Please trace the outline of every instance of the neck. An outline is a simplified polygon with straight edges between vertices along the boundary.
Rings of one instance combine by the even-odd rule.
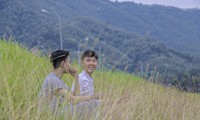
[[[63,75],[64,74],[62,70],[58,68],[59,69],[53,69],[52,72],[55,73],[58,78],[61,78]]]
[[[92,78],[92,73],[85,71],[88,75]]]

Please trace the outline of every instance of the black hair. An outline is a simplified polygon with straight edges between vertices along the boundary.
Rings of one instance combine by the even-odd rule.
[[[59,67],[62,61],[65,61],[69,55],[69,51],[63,50],[57,50],[53,52],[52,53],[50,59],[50,61],[52,64],[54,68],[55,69]]]
[[[98,56],[96,52],[92,50],[86,50],[86,51],[82,53],[81,58],[82,62],[83,61],[85,57],[95,57],[96,59],[97,60],[98,60]]]

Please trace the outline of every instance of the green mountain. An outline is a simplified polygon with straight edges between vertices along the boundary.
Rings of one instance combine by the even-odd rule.
[[[67,0],[63,0],[57,1],[49,0],[41,1],[33,0],[25,1],[27,0],[16,1],[6,0],[1,0],[1,10],[2,8],[1,15],[5,16],[5,19],[1,19],[2,26],[0,34],[4,33],[8,22],[10,22],[6,20],[11,20],[18,21],[17,17],[10,17],[13,16],[19,16],[24,17],[23,12],[26,16],[30,13],[29,18],[28,16],[30,22],[35,22],[35,26],[31,28],[39,27],[40,30],[42,26],[36,26],[37,24],[45,23],[43,25],[51,26],[56,23],[57,23],[57,19],[55,15],[46,13],[41,13],[40,10],[42,9],[46,9],[53,12],[57,12],[61,17],[62,24],[68,22],[66,21],[71,21],[74,17],[81,16],[89,16],[111,25],[125,29],[143,35],[149,36],[160,41],[168,47],[183,53],[187,53],[193,55],[200,55],[200,50],[199,46],[200,44],[199,40],[200,36],[200,9],[190,9],[186,10],[173,7],[161,6],[155,5],[149,6],[147,5],[137,4],[133,2],[127,2],[121,3],[115,2],[111,2],[107,0],[72,0],[74,1]],[[32,17],[37,16],[37,19]],[[23,39],[22,36],[18,38]],[[23,26],[22,24],[18,26]],[[13,29],[10,30],[14,31]],[[39,23],[36,22],[39,21]]]
[[[178,52],[188,53],[194,55],[200,55],[200,50],[199,46],[200,44],[199,40],[200,36],[200,9],[191,9],[185,10],[172,7],[162,6],[155,5],[151,6],[144,5],[131,2],[120,3],[116,2],[111,2],[107,0],[72,0],[74,1],[66,0],[55,1],[51,0],[42,1],[38,2],[37,0],[32,0],[30,1],[21,1],[20,3],[26,10],[35,11],[38,15],[39,9],[45,9],[59,13],[63,21],[71,21],[74,17],[81,16],[89,16],[97,19],[111,25],[118,27],[140,34],[152,37],[153,38],[159,40],[164,44],[171,48],[180,51]],[[56,16],[53,14],[49,20]],[[48,16],[43,13],[44,17]]]
[[[79,51],[82,51],[86,49],[94,49],[99,52],[100,58],[100,66],[112,69],[118,69],[143,76],[147,78],[153,77],[153,79],[166,84],[172,84],[187,88],[187,84],[193,91],[198,81],[198,69],[199,67],[198,58],[178,52],[181,50],[182,52],[187,51],[192,54],[199,53],[196,47],[198,44],[197,39],[199,30],[196,12],[200,10],[183,10],[171,7],[157,6],[146,6],[133,3],[113,3],[107,0],[72,0],[74,1],[66,0],[55,1],[51,0],[41,1],[31,0],[27,1],[23,0],[19,1],[15,0],[1,0],[0,13],[1,17],[0,22],[1,26],[0,31],[1,38],[7,38],[11,37],[18,42],[30,48],[39,46],[41,48],[45,50],[60,49],[59,28],[57,14],[61,16],[61,21],[63,41],[64,48],[72,51],[72,57],[77,58]],[[180,32],[182,36],[185,40],[176,38],[172,35],[178,35],[175,31]],[[49,13],[41,12],[40,9],[45,9],[51,12]],[[181,18],[175,18],[177,14],[185,16]],[[157,77],[158,71],[162,78]],[[189,20],[188,16],[195,16]],[[193,23],[188,25],[184,23]],[[174,25],[178,23],[178,27]],[[191,40],[188,44],[187,40]],[[182,34],[184,30],[186,33]],[[196,78],[191,77],[195,75]]]
[[[150,36],[158,40],[159,40],[167,46],[176,50],[183,53],[188,53],[194,55],[200,55],[199,53],[200,49],[199,47],[200,43],[199,41],[200,37],[200,9],[191,9],[185,10],[172,7],[153,5],[151,6],[127,2],[125,3],[115,3],[115,5],[119,10],[123,12],[122,14],[126,13],[126,16],[120,17],[120,20],[118,20],[120,15],[115,14],[111,14],[112,12],[106,17],[110,22],[111,20],[111,24],[137,33]]]

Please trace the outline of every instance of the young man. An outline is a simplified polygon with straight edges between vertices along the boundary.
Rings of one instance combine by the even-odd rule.
[[[70,64],[69,51],[61,50],[57,50],[51,54],[50,60],[53,66],[53,70],[52,71],[45,79],[42,85],[42,87],[41,91],[39,95],[39,110],[43,109],[42,108],[46,110],[45,108],[49,109],[54,113],[59,114],[63,109],[69,102],[75,104],[85,101],[93,99],[98,99],[99,97],[99,95],[98,94],[94,94],[89,96],[73,96],[79,94],[79,89],[78,74],[76,69],[72,68]],[[75,79],[74,84],[75,82],[76,89],[75,87],[74,95],[70,92],[70,88],[65,84],[63,80],[61,80],[62,76],[67,73],[70,73]]]
[[[98,63],[98,56],[96,52],[92,50],[86,50],[81,56],[81,64],[83,68],[83,71],[78,75],[80,87],[80,95],[83,96],[93,95],[95,94],[94,81],[92,77],[93,72],[96,70]],[[92,99],[85,102],[80,102],[82,103],[77,104],[77,109],[87,103],[89,104],[89,112],[95,111],[93,110],[98,106],[100,102],[99,99]],[[108,105],[112,105],[114,102],[118,104],[122,102],[125,102],[126,98],[127,97],[123,96],[117,99],[115,98],[103,98],[101,101]],[[73,82],[71,90],[73,92],[77,89],[75,83],[76,82]],[[80,112],[84,112],[82,111],[80,110]],[[108,101],[109,99],[109,103]]]
[[[95,93],[95,89],[93,83],[94,81],[92,77],[92,73],[95,71],[98,64],[98,57],[95,51],[89,50],[87,50],[82,54],[81,59],[81,64],[83,68],[83,71],[79,74],[78,78],[79,76],[80,91],[80,95],[83,96],[94,95]],[[93,111],[94,107],[95,109],[99,103],[99,100],[97,99],[94,99],[87,101],[89,103],[90,111]],[[76,86],[74,81],[72,85],[71,91],[74,92],[75,89],[76,91]],[[77,107],[82,106],[84,104],[86,104],[86,102],[84,102],[82,103],[77,105]]]

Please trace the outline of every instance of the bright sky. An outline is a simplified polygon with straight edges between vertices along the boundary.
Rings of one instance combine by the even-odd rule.
[[[112,1],[116,1],[120,2],[127,1],[134,1],[135,3],[150,4],[159,4],[168,6],[172,6],[182,8],[197,8],[197,6],[200,10],[200,0],[109,0]]]

